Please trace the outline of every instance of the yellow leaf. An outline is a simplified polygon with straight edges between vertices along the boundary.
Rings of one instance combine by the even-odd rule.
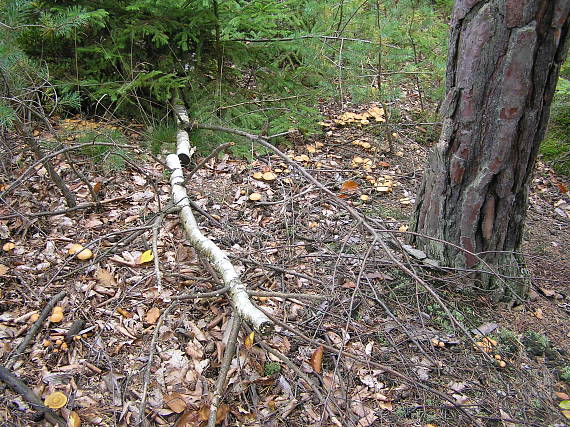
[[[152,261],[154,258],[152,251],[153,250],[147,250],[141,254],[138,260],[138,264],[143,264]]]
[[[244,342],[244,347],[245,345],[246,349],[250,349],[253,345],[254,343],[254,339],[255,333],[252,331],[246,338]]]
[[[315,350],[311,356],[311,365],[313,369],[316,373],[320,373],[322,370],[322,362],[324,350],[324,347],[321,345]]]
[[[160,316],[160,310],[156,307],[152,307],[147,313],[145,317],[146,324],[147,323],[152,324],[156,323],[156,322]]]
[[[559,403],[560,408],[564,410],[570,410],[570,400],[564,400]]]
[[[60,392],[53,392],[45,398],[44,403],[45,406],[51,409],[58,409],[64,407],[67,402],[67,396],[64,394]]]
[[[261,200],[262,196],[261,194],[256,192],[251,194],[250,193],[249,200],[253,201],[257,201]]]
[[[565,417],[566,419],[570,419],[570,410],[563,410],[562,413]]]
[[[361,195],[360,198],[360,200],[364,201],[368,201],[369,200],[369,196],[367,195]]]
[[[68,425],[68,427],[80,427],[81,423],[81,420],[79,416],[75,411],[71,411],[67,419]]]

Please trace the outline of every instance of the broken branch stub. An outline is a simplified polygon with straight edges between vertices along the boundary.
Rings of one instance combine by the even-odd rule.
[[[185,107],[178,103],[174,103],[174,111],[176,116],[176,120],[179,128],[176,138],[177,142],[177,154],[180,160],[180,163],[184,166],[189,165],[191,157],[195,151],[195,147],[191,147],[190,144],[189,136],[186,130],[181,128],[189,124],[189,118],[186,111]]]
[[[172,197],[174,205],[180,208],[179,214],[188,239],[192,245],[200,254],[208,259],[214,269],[221,277],[225,285],[229,286],[229,293],[235,308],[241,317],[246,321],[257,331],[263,335],[271,333],[273,329],[273,322],[263,313],[252,304],[246,291],[246,287],[241,281],[237,272],[227,256],[218,246],[201,233],[190,207],[188,196],[184,184],[184,178],[181,163],[178,155],[171,154],[166,159],[167,165],[172,173],[170,180],[172,189]]]

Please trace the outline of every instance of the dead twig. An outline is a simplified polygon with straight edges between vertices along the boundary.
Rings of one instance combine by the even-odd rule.
[[[257,307],[262,311],[276,324],[286,329],[305,341],[318,347],[322,345],[324,349],[328,350],[336,354],[344,356],[356,361],[365,363],[371,367],[382,370],[391,375],[402,380],[406,383],[420,388],[433,394],[450,403],[452,406],[460,411],[472,421],[475,422],[474,417],[458,404],[450,397],[444,393],[440,392],[426,384],[415,380],[388,366],[371,360],[367,360],[363,361],[361,356],[355,355],[344,350],[339,351],[339,349],[326,343],[321,342],[310,337],[277,318],[259,306]]]
[[[143,380],[143,387],[139,409],[138,419],[136,424],[143,427],[145,418],[145,411],[148,389],[150,378],[151,368],[156,348],[156,342],[158,338],[159,332],[165,319],[178,304],[175,300],[162,314],[155,327],[150,346],[147,364],[144,371]]]
[[[241,324],[241,317],[238,311],[234,310],[233,320],[231,329],[227,344],[225,349],[221,367],[216,381],[215,388],[210,405],[210,413],[208,419],[208,427],[215,427],[216,423],[216,418],[218,409],[221,402],[221,398],[231,364],[231,362],[236,352],[237,346],[237,338]]]
[[[161,292],[162,284],[162,280],[160,268],[159,264],[158,251],[158,239],[159,229],[166,213],[162,213],[156,217],[154,222],[152,226],[152,249],[154,264],[154,272],[156,277],[157,287],[159,293]]]
[[[55,413],[55,412],[43,405],[41,400],[24,382],[19,379],[7,368],[0,366],[0,381],[4,382],[11,390],[20,395],[29,403],[34,410],[42,414],[51,424],[65,427],[68,425],[66,421]]]
[[[229,142],[220,145],[214,149],[211,153],[192,169],[188,174],[186,178],[186,180],[190,180],[191,177],[211,159],[215,157],[222,151],[230,147],[235,145],[235,143],[233,142]]]
[[[128,199],[131,196],[120,196],[96,202],[87,202],[78,204],[74,207],[70,208],[57,210],[53,211],[46,211],[31,213],[21,213],[2,216],[0,218],[2,220],[8,219],[21,216],[34,218],[38,217],[49,216],[55,216],[70,213],[75,211],[97,207],[100,205],[107,204],[122,200]]]
[[[34,337],[35,337],[42,327],[45,320],[51,312],[54,306],[66,295],[66,291],[61,291],[61,292],[52,297],[51,299],[41,312],[39,317],[34,323],[26,335],[23,340],[13,352],[12,352],[5,365],[7,369],[11,369],[19,357],[24,351]]]

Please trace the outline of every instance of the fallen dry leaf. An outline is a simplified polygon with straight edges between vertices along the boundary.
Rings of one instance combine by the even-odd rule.
[[[253,346],[254,342],[255,333],[252,331],[246,338],[244,341],[244,346],[248,349],[249,349]]]
[[[349,181],[346,181],[342,184],[341,189],[342,192],[353,192],[357,191],[358,187],[358,183],[352,180],[347,180]]]
[[[106,287],[117,287],[117,284],[113,276],[108,270],[101,268],[100,268],[96,271],[95,276],[96,278],[100,284]]]
[[[187,405],[181,394],[176,392],[174,392],[164,396],[164,400],[167,406],[173,411],[177,413],[182,413],[186,409]]]
[[[149,324],[155,324],[160,316],[160,310],[156,307],[152,307],[147,313],[145,317],[145,322]]]
[[[200,416],[199,411],[194,410],[190,410],[183,413],[173,426],[178,427],[197,427],[201,425],[203,421]]]
[[[311,356],[311,365],[313,369],[316,373],[321,373],[322,369],[322,361],[323,357],[324,347],[321,345],[315,350]]]

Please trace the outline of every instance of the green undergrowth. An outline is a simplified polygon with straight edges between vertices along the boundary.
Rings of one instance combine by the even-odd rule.
[[[0,18],[7,26],[0,28],[6,63],[16,63],[19,57],[29,61],[28,70],[43,64],[52,85],[39,89],[47,108],[50,103],[66,101],[66,111],[95,115],[105,111],[119,118],[135,118],[154,128],[146,139],[152,151],[160,152],[162,141],[158,123],[164,123],[173,93],[180,92],[192,120],[241,129],[257,135],[268,121],[270,135],[296,129],[305,135],[320,132],[318,104],[329,99],[341,99],[345,105],[375,101],[396,102],[411,92],[420,95],[426,106],[442,98],[451,0],[402,0],[388,4],[384,2],[292,0],[285,3],[266,0],[167,1],[133,0],[125,2],[53,1],[7,0],[0,4]],[[192,141],[203,150],[230,140],[235,142],[234,154],[246,157],[257,154],[248,140],[216,132],[196,131],[191,134]],[[4,100],[0,105],[0,118],[7,127],[14,122],[14,107]],[[18,85],[25,94],[27,87],[42,83],[13,79],[12,95]]]
[[[88,156],[92,159],[93,163],[99,165],[106,172],[123,169],[130,154],[125,148],[103,145],[95,145],[99,142],[104,143],[112,143],[121,145],[127,143],[126,139],[118,130],[100,130],[96,132],[83,132],[77,139],[78,144],[87,143],[95,143],[91,146],[83,147],[80,152],[84,155]]]
[[[562,68],[551,108],[550,115],[549,127],[545,138],[541,145],[540,151],[546,161],[548,161],[556,172],[564,175],[570,178],[570,60],[566,60]]]

